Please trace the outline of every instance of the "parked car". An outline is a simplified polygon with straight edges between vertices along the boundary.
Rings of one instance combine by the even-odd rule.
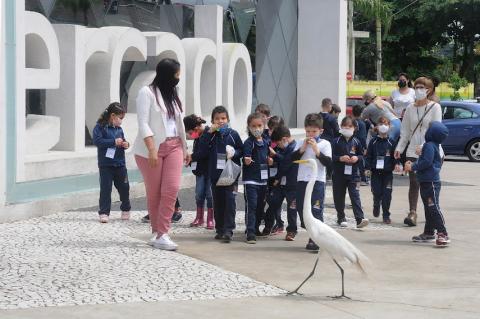
[[[449,135],[442,144],[442,146],[446,155],[466,155],[471,161],[480,162],[480,103],[460,101],[441,101],[440,103],[442,108],[443,122],[449,129]]]

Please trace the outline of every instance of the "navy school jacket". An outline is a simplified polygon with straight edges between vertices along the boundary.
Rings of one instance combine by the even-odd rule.
[[[269,169],[267,160],[269,153],[269,146],[266,140],[262,137],[262,141],[258,141],[252,136],[251,136],[245,140],[243,144],[243,157],[251,157],[253,161],[249,166],[244,163],[242,171],[243,174],[242,179],[244,182],[247,181],[258,183],[258,184],[267,183],[268,179],[268,173]],[[266,172],[263,179],[261,178],[262,176],[261,172],[262,170]]]
[[[193,143],[192,160],[191,167],[192,165],[192,171],[194,175],[199,176],[208,176],[208,169],[209,165],[208,160],[208,156],[203,156],[202,158],[200,151],[200,140],[201,136],[196,139],[195,139]],[[205,131],[209,130],[209,126],[205,127]]]
[[[297,184],[298,164],[293,163],[293,155],[297,144],[294,139],[285,149],[278,148],[277,154],[275,155],[274,159],[278,164],[278,171],[275,177],[274,176],[275,180],[278,180],[278,185],[283,186],[290,188],[295,188]]]
[[[367,135],[368,131],[367,130],[365,121],[361,119],[356,119],[357,127],[358,127],[356,131],[355,129],[354,137],[356,137],[361,143],[363,148],[366,149],[367,147],[366,141],[367,139]]]
[[[323,128],[324,130],[320,137],[331,142],[335,139],[334,138],[338,136],[339,131],[339,127],[337,119],[332,115],[331,114],[323,112],[319,114],[322,116],[323,120]]]
[[[226,128],[221,132],[217,130],[213,133],[205,131],[199,138],[199,147],[198,158],[201,159],[208,158],[208,173],[214,185],[218,180],[223,169],[217,169],[217,160],[218,154],[226,154],[226,145],[230,145],[235,149],[235,153],[232,159],[236,164],[241,165],[240,160],[242,156],[242,148],[243,144],[238,133],[234,130],[230,128]]]
[[[430,127],[425,134],[425,142],[422,149],[422,153],[417,161],[412,165],[412,169],[416,172],[417,181],[420,183],[425,182],[440,182],[440,173],[442,165],[442,159],[440,153],[439,146],[449,134],[449,130],[443,123],[435,121],[431,123]]]
[[[354,137],[351,138],[347,141],[345,137],[341,136],[336,138],[332,141],[332,154],[333,170],[333,174],[337,174],[337,176],[343,176],[348,179],[352,179],[356,180],[360,178],[359,165],[363,158],[363,148],[360,141]],[[358,160],[352,167],[352,174],[350,175],[345,174],[345,166],[349,164],[340,161],[340,157],[345,155],[351,156],[357,156]]]
[[[115,138],[122,138],[125,142],[124,133],[121,127],[116,127],[109,125],[102,125],[97,123],[93,130],[93,142],[97,147],[97,151],[98,167],[118,167],[125,166],[125,149],[122,147],[115,147]],[[115,148],[115,153],[113,158],[106,157],[107,151],[110,148]]]
[[[394,169],[396,164],[399,164],[399,160],[395,160],[393,155],[395,150],[396,144],[393,140],[387,137],[383,138],[376,136],[370,140],[368,147],[367,152],[365,159],[365,169],[373,171],[377,171],[392,172]],[[384,163],[384,169],[377,169],[377,160],[381,160],[383,157]]]

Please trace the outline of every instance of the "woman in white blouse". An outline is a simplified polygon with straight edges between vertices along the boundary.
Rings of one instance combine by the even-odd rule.
[[[415,92],[412,88],[412,84],[407,74],[405,73],[400,73],[398,77],[398,89],[394,90],[389,98],[389,102],[392,106],[398,118],[402,119],[407,106],[415,102]]]
[[[432,82],[429,78],[423,77],[416,79],[414,84],[416,101],[408,106],[405,110],[401,128],[400,139],[397,145],[394,155],[395,159],[400,159],[402,153],[406,150],[406,159],[414,163],[419,157],[417,149],[420,149],[425,141],[425,134],[431,122],[442,120],[442,115],[441,106],[437,103],[428,99],[428,96],[434,87]],[[416,211],[419,193],[419,186],[414,172],[409,172],[409,178],[410,182],[409,189],[409,215],[404,219],[404,223],[410,226],[416,226],[417,215]]]
[[[156,70],[156,76],[151,84],[140,89],[136,101],[138,121],[138,135],[133,147],[136,162],[143,176],[146,190],[147,204],[152,230],[154,236],[151,240],[152,247],[168,250],[176,250],[177,246],[170,238],[168,234],[176,200],[179,191],[183,162],[187,163],[189,159],[187,151],[186,136],[183,122],[184,108],[177,93],[176,86],[179,82],[180,64],[172,59],[163,59],[158,64]]]

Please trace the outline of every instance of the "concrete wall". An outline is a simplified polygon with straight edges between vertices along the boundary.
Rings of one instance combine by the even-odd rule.
[[[324,97],[329,97],[342,108],[344,115],[346,106],[346,79],[347,65],[346,61],[347,47],[347,1],[339,0],[298,0],[299,13],[298,32],[298,74],[297,107],[297,126],[303,126],[303,120],[306,114],[320,111],[321,101]]]
[[[5,101],[5,70],[5,58],[4,54],[5,46],[5,27],[4,23],[5,21],[4,17],[5,1],[0,2],[0,69],[3,72],[0,72],[0,146],[1,144],[0,153],[0,207],[4,205],[5,201],[5,197],[6,177],[5,175],[6,169],[5,165],[6,161],[6,117],[5,110],[6,112]]]

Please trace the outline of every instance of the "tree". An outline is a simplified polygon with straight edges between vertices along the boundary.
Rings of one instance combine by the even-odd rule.
[[[459,91],[462,88],[467,86],[468,85],[468,81],[464,78],[460,77],[458,73],[457,72],[453,72],[449,80],[449,85],[454,91],[452,95],[451,96],[451,100],[454,101],[461,100],[461,97]]]
[[[391,25],[393,12],[391,4],[383,0],[354,0],[354,9],[355,9],[362,13],[365,17],[370,18],[375,20],[376,40],[376,77],[378,81],[383,80],[382,71],[382,24],[384,27],[384,31],[386,35]]]

